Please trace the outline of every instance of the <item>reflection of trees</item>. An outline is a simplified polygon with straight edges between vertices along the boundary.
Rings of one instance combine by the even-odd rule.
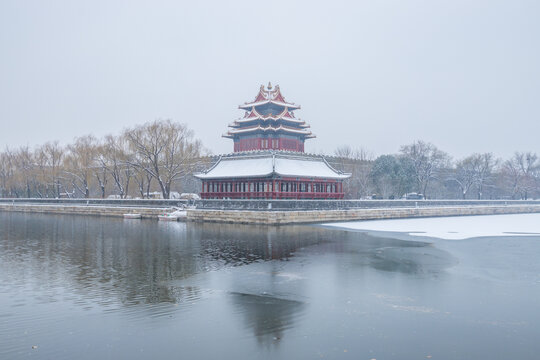
[[[243,313],[245,322],[247,327],[252,329],[256,338],[261,345],[277,344],[283,336],[285,330],[293,327],[297,317],[304,311],[305,304],[301,302],[292,300],[282,299],[270,296],[266,296],[238,293],[233,293],[233,303]]]
[[[64,300],[72,301],[82,307],[99,303],[102,307],[123,305],[173,303],[190,303],[202,297],[205,290],[197,286],[179,286],[176,280],[189,278],[197,274],[226,267],[239,267],[251,263],[272,260],[269,264],[254,264],[246,269],[238,268],[220,279],[231,280],[227,290],[234,307],[241,316],[246,328],[252,332],[261,346],[274,346],[294,326],[306,307],[295,294],[302,294],[301,283],[288,283],[279,279],[281,268],[291,269],[285,262],[302,249],[302,262],[306,256],[313,261],[329,261],[323,257],[331,253],[330,261],[340,268],[335,273],[347,277],[347,272],[367,268],[396,273],[430,273],[442,271],[453,262],[448,253],[425,244],[371,236],[365,233],[344,231],[308,226],[287,226],[277,227],[217,224],[213,223],[161,223],[150,221],[125,221],[121,219],[101,219],[79,216],[30,215],[0,212],[0,271],[4,271],[2,278],[17,284],[39,287],[36,293],[46,301],[64,296]],[[149,311],[154,315],[161,315],[172,307],[136,307],[136,311]],[[258,272],[250,272],[254,269],[263,270]]]
[[[119,219],[97,219],[92,217],[12,214],[5,214],[0,229],[0,239],[9,239],[1,244],[4,256],[13,266],[27,272],[21,275],[52,287],[66,287],[83,301],[111,304],[117,299],[123,304],[177,302],[196,297],[197,288],[175,288],[170,281],[186,278],[198,273],[229,266],[248,264],[255,261],[290,258],[298,248],[326,242],[325,230],[307,227],[274,227],[213,224],[184,224],[180,223],[164,224],[150,221],[132,222]]]
[[[318,253],[343,253],[350,257],[350,264],[357,266],[369,266],[379,270],[410,273],[439,271],[451,264],[446,253],[435,254],[436,249],[420,244],[373,237],[365,234],[306,226],[286,226],[278,227],[218,224],[214,223],[163,224],[149,221],[133,222],[116,219],[100,219],[77,216],[28,215],[11,213],[2,215],[1,238],[2,261],[14,271],[20,268],[22,278],[31,276],[43,284],[58,288],[67,287],[84,301],[100,301],[107,305],[119,300],[122,304],[180,302],[184,299],[197,297],[197,288],[177,288],[171,285],[171,281],[190,277],[195,274],[230,266],[239,266],[259,261],[272,260],[288,260],[298,249],[309,248]]]
[[[104,304],[112,304],[116,298],[124,304],[174,302],[181,300],[185,296],[192,296],[193,289],[175,290],[174,295],[166,282],[179,276],[188,276],[197,272],[198,260],[192,256],[186,256],[186,246],[181,246],[178,235],[182,233],[182,227],[175,228],[156,226],[161,224],[148,222],[132,223],[111,219],[98,220],[80,216],[62,216],[9,214],[8,225],[0,227],[0,238],[9,239],[2,244],[11,255],[5,259],[12,262],[12,268],[19,268],[24,272],[21,276],[38,283],[45,284],[51,289],[65,287],[80,301],[97,301]]]

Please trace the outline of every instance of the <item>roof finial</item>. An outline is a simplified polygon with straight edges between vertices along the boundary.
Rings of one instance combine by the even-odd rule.
[[[271,82],[269,82],[268,85],[268,90],[271,90],[272,88]]]

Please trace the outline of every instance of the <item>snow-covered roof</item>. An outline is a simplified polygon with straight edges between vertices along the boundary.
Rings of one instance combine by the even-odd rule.
[[[216,179],[235,178],[258,177],[267,177],[273,175],[277,175],[285,177],[316,178],[339,179],[345,179],[351,176],[349,174],[341,173],[332,168],[322,157],[299,155],[280,154],[279,152],[270,151],[260,155],[237,155],[224,156],[219,159],[217,163],[204,173],[194,175],[201,179]]]
[[[271,157],[262,158],[260,157],[248,157],[244,158],[228,157],[223,157],[218,160],[218,162],[205,173],[195,174],[195,176],[202,179],[217,178],[246,177],[262,177],[271,175],[273,171],[273,163]]]
[[[264,122],[275,121],[283,120],[281,121],[292,123],[293,125],[300,126],[304,126],[308,127],[310,126],[305,123],[305,121],[297,119],[275,116],[277,117],[269,116],[270,117],[248,118],[244,118],[235,120],[231,125],[228,126],[233,127],[246,126],[245,123],[249,123],[254,121],[261,120]]]
[[[276,85],[272,91],[272,84],[268,83],[268,89],[267,91],[262,84],[260,88],[259,92],[253,101],[239,106],[242,108],[245,106],[251,107],[252,106],[257,106],[268,103],[268,102],[272,102],[277,105],[284,106],[297,109],[301,107],[293,103],[289,103],[285,101],[285,97],[281,94],[281,90],[279,89],[279,85]]]
[[[276,85],[272,90],[272,86],[269,82],[267,91],[262,84],[259,91],[253,102],[245,103],[244,105],[240,105],[239,108],[243,109],[247,109],[251,108],[255,106],[259,106],[270,103],[274,104],[279,106],[286,107],[292,110],[301,108],[299,107],[301,106],[286,102],[280,90],[279,85]]]
[[[346,174],[340,173],[332,168],[321,158],[304,158],[306,159],[298,158],[293,159],[282,157],[275,157],[275,165],[276,173],[283,176],[304,177],[331,178],[342,179],[350,177],[350,174]]]
[[[264,127],[258,125],[252,127],[232,129],[227,132],[227,133],[222,136],[226,137],[235,134],[246,133],[259,131],[268,132],[276,132],[280,131],[298,134],[304,135],[307,137],[314,137],[310,131],[304,129],[306,128],[292,128],[280,125],[279,127],[274,127],[270,126]]]
[[[263,101],[247,103],[243,105],[239,105],[239,108],[242,109],[248,110],[254,107],[260,106],[268,104],[273,104],[282,107],[288,108],[290,110],[294,110],[299,109],[302,107],[300,105],[296,105],[292,103],[270,100],[263,100]]]
[[[292,113],[285,108],[280,114],[275,115],[271,114],[265,115],[258,113],[256,109],[252,109],[249,113],[247,111],[243,118],[240,118],[235,121],[234,124],[237,124],[249,122],[256,120],[261,120],[265,121],[270,120],[275,120],[273,121],[282,120],[299,124],[305,124],[304,120],[296,119]]]

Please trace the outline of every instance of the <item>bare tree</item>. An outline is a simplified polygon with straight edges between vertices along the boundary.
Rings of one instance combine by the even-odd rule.
[[[412,144],[403,146],[400,149],[401,153],[411,161],[413,166],[416,179],[418,192],[423,193],[425,197],[429,183],[432,179],[436,179],[440,170],[448,166],[450,159],[448,154],[440,150],[432,144],[421,141],[417,141]]]
[[[474,159],[475,184],[477,192],[477,199],[481,200],[484,194],[484,189],[488,183],[492,180],[494,170],[498,163],[498,160],[494,158],[493,153],[485,153],[481,154],[474,154],[475,161]]]
[[[48,181],[52,189],[53,197],[60,197],[60,190],[62,186],[61,181],[61,176],[63,161],[65,153],[64,148],[60,145],[58,141],[48,142],[44,144],[42,149],[44,154],[47,158],[48,177]]]
[[[15,165],[16,171],[14,175],[16,181],[19,185],[24,187],[23,191],[28,199],[32,196],[32,189],[34,181],[34,164],[33,155],[28,146],[23,146],[13,153],[13,161]]]
[[[339,147],[334,151],[334,155],[339,158],[344,159],[351,159],[359,161],[372,161],[374,157],[372,152],[362,147],[358,148],[353,148],[349,145],[344,145]]]
[[[97,140],[91,135],[87,135],[76,139],[74,143],[68,146],[69,152],[65,159],[66,167],[64,171],[69,176],[71,185],[78,190],[86,198],[90,198],[90,181],[95,162],[97,147]]]
[[[517,164],[513,158],[504,162],[502,170],[503,172],[503,176],[505,180],[505,187],[509,188],[511,196],[514,200],[519,193],[521,178],[521,173],[518,162]]]
[[[111,176],[113,180],[118,193],[121,198],[126,198],[129,192],[130,181],[134,175],[134,169],[130,162],[130,155],[126,138],[124,136],[116,137],[108,134],[99,150],[98,160],[102,168],[106,170]]]
[[[92,171],[95,178],[100,191],[100,196],[102,199],[106,197],[106,190],[109,177],[109,171],[106,163],[104,160],[104,156],[107,154],[105,142],[99,140],[96,144],[94,154],[94,163]]]
[[[130,130],[126,131],[125,135],[132,147],[137,152],[136,161],[131,164],[143,170],[157,180],[164,198],[169,198],[172,184],[191,172],[196,165],[196,161],[199,157],[202,149],[201,143],[197,140],[193,140],[193,132],[183,124],[175,123],[170,120],[158,120],[143,125]]]
[[[99,153],[102,150],[100,145],[96,150],[96,163],[93,169],[93,173],[97,181],[100,191],[100,197],[103,199],[106,195],[106,191],[109,175],[108,177],[109,172],[105,164],[101,161]]]
[[[59,197],[63,195],[73,196],[76,190],[87,199],[94,191],[98,186],[101,197],[105,197],[109,181],[112,177],[118,193],[122,198],[128,196],[131,182],[136,181],[142,198],[148,196],[153,184],[158,183],[164,198],[170,197],[171,189],[184,179],[190,182],[189,186],[193,187],[194,179],[192,174],[195,169],[201,170],[206,152],[199,141],[193,138],[193,132],[184,125],[167,120],[158,120],[125,131],[120,137],[107,136],[101,142],[91,135],[76,138],[74,142],[65,148],[58,141],[48,142],[32,150],[27,147],[22,147],[14,151],[8,148],[0,152],[0,197],[36,196],[41,197]]]
[[[371,189],[370,173],[371,171],[371,164],[373,157],[372,153],[363,148],[353,148],[347,144],[336,149],[334,153],[335,157],[329,160],[331,164],[339,170],[351,174],[351,177],[344,181],[344,186],[345,196],[348,198],[360,198],[366,196],[370,193]]]
[[[475,184],[476,180],[476,162],[477,158],[473,155],[461,160],[457,162],[456,167],[453,173],[449,179],[456,182],[459,187],[460,191],[461,198],[465,199],[467,194],[471,187]]]
[[[34,150],[33,156],[34,160],[35,181],[36,181],[35,189],[36,193],[40,198],[47,197],[50,195],[54,197],[54,194],[49,194],[50,187],[48,183],[49,174],[48,161],[48,156],[44,150],[44,146],[40,146]]]
[[[14,165],[12,153],[7,147],[4,152],[0,153],[0,188],[3,197],[9,197],[13,196],[12,187],[11,185],[13,180],[14,169]]]
[[[153,176],[151,172],[146,171],[147,166],[144,162],[132,159],[129,163],[135,166],[133,166],[133,178],[137,185],[138,192],[142,198],[149,197]],[[139,164],[138,166],[133,164]]]
[[[540,170],[540,164],[538,160],[538,156],[534,153],[529,152],[525,153],[520,152],[516,152],[512,158],[506,161],[503,165],[503,170],[511,191],[512,198],[516,198],[518,194],[521,199],[526,200],[532,192],[536,190],[538,185],[538,173]]]

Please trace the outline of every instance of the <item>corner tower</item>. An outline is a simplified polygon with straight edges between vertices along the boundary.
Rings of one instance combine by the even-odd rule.
[[[316,137],[309,130],[310,126],[300,119],[295,118],[294,111],[300,109],[300,105],[286,102],[277,84],[273,89],[269,83],[266,89],[262,84],[254,101],[240,105],[239,109],[245,110],[244,117],[238,119],[229,125],[231,129],[222,136],[234,140],[234,152],[261,150],[282,150],[300,152],[304,152],[304,140]]]

